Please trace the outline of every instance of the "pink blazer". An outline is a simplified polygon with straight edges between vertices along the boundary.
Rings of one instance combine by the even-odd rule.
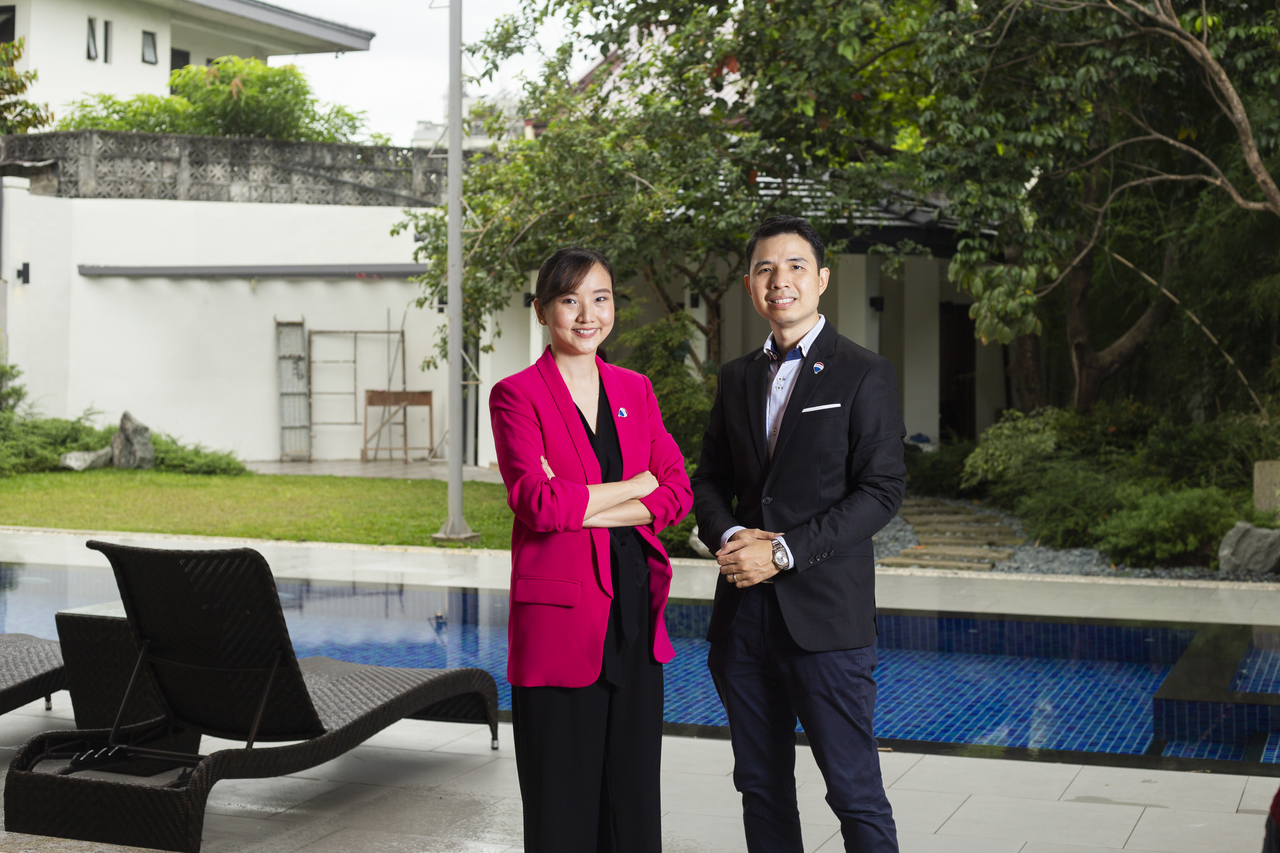
[[[499,465],[514,514],[510,597],[508,679],[512,685],[580,687],[592,684],[600,675],[604,640],[612,594],[608,529],[581,527],[589,497],[586,485],[601,483],[600,467],[576,408],[548,348],[534,365],[495,384],[490,393],[490,409]],[[692,506],[692,493],[682,454],[665,427],[648,377],[596,360],[619,434],[625,479],[648,468],[661,485],[642,501],[654,517],[654,523],[636,528],[649,547],[649,586],[654,658],[663,664],[675,656],[663,620],[672,574],[670,562],[656,532],[680,521]],[[548,480],[539,462],[544,455],[556,476]]]

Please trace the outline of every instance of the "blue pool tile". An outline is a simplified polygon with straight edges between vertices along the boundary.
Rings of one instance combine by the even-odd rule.
[[[1268,737],[1264,747],[1260,761],[1264,763],[1280,763],[1280,733],[1272,733]]]
[[[1245,751],[1244,744],[1226,743],[1210,741],[1169,741],[1161,754],[1166,757],[1236,761],[1243,760]]]
[[[1152,703],[1155,691],[1189,642],[1193,632],[1159,628],[967,619],[931,615],[883,614],[879,617],[877,735],[883,738],[1134,754],[1144,752],[1153,736],[1188,742],[1243,743],[1249,731],[1271,731],[1270,711],[1250,706],[1202,707],[1194,703]],[[277,586],[297,656],[323,655],[368,664],[428,668],[478,666],[490,672],[499,686],[501,708],[510,709],[510,689],[506,682],[507,594],[480,591],[339,585],[281,580]],[[117,598],[111,573],[51,567],[10,566],[0,573],[0,630],[57,638],[52,615],[58,610]],[[727,721],[706,668],[708,605],[672,603],[665,618],[677,655],[665,668],[665,720],[676,723],[724,727]]]
[[[1280,693],[1280,649],[1264,648],[1251,648],[1241,660],[1230,687],[1232,691],[1255,693],[1275,694]]]

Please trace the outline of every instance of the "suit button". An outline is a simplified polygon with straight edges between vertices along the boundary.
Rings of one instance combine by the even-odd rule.
[[[762,498],[761,505],[767,505],[771,504],[772,498],[767,496]]]

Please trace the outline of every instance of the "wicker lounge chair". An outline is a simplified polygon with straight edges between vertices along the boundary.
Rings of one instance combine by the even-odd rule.
[[[66,688],[66,675],[59,643],[23,634],[0,634],[0,713],[6,713],[43,697],[46,710],[52,710],[52,693]]]
[[[134,688],[129,685],[112,729],[45,732],[27,741],[9,766],[5,788],[5,828],[10,831],[196,853],[200,849],[205,804],[210,789],[220,779],[269,777],[297,772],[332,759],[400,719],[407,717],[488,722],[497,749],[497,693],[494,679],[482,669],[418,670],[359,665],[323,658],[295,658],[271,571],[263,557],[255,550],[183,551],[144,549],[90,541],[88,547],[103,552],[111,562],[139,652],[132,681],[149,669],[168,714],[144,723],[122,725]],[[186,765],[178,778],[164,786],[73,775],[82,770],[110,770],[140,759],[156,759]],[[180,729],[246,742],[246,747],[219,751],[206,756],[147,748]],[[42,761],[62,765],[51,772],[35,772]],[[265,749],[255,745],[267,741],[297,742]]]

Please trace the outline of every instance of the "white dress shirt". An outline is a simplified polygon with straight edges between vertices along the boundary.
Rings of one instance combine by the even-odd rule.
[[[794,351],[800,354],[800,358],[790,357],[785,359],[775,350],[772,333],[766,340],[763,347],[764,353],[770,360],[770,383],[765,415],[765,424],[769,458],[772,458],[781,424],[805,357],[825,325],[825,317],[819,313],[818,321],[797,345]],[[722,549],[730,538],[745,527],[740,525],[729,528],[722,536],[721,543]],[[779,537],[790,563],[794,567],[794,559],[783,537]]]

